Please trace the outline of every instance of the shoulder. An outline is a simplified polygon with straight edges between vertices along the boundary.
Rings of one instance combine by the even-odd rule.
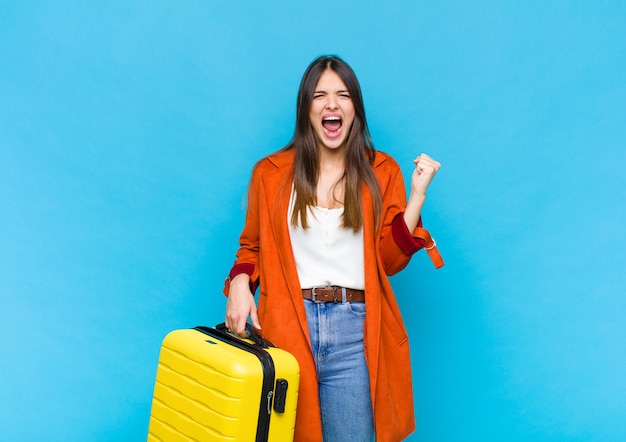
[[[384,152],[376,150],[375,157],[372,166],[374,170],[378,173],[386,173],[388,174],[397,173],[400,171],[400,167],[396,160],[390,155]]]
[[[277,169],[287,168],[291,169],[295,158],[295,150],[292,148],[285,148],[271,154],[263,158],[256,163],[253,170],[255,172],[270,172]]]

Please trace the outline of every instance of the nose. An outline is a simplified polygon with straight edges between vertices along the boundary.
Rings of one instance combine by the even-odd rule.
[[[327,107],[329,109],[336,109],[338,106],[337,98],[333,95],[332,94],[328,96]]]

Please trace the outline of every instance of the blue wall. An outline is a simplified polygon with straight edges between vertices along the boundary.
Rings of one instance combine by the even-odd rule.
[[[616,1],[476,2],[398,2],[382,7],[373,2],[171,2],[153,1],[0,1],[0,417],[0,440],[142,440],[146,433],[160,340],[172,329],[223,321],[222,282],[232,262],[244,216],[243,203],[250,170],[256,160],[286,144],[292,134],[297,87],[304,69],[317,54],[337,53],[351,63],[361,80],[372,132],[378,148],[393,154],[409,174],[413,157],[425,150],[443,163],[423,214],[448,265],[436,272],[422,251],[393,282],[412,338],[417,429],[411,441],[626,441],[625,206],[626,123],[625,3]]]

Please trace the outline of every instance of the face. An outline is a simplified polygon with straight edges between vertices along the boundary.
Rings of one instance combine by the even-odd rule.
[[[354,106],[347,88],[339,76],[333,71],[328,69],[322,73],[314,91],[309,116],[320,148],[335,149],[343,149],[355,116]]]

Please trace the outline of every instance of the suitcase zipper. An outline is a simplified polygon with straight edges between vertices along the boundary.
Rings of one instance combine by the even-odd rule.
[[[194,329],[255,355],[260,361],[263,372],[263,379],[259,410],[257,430],[255,442],[265,442],[268,440],[270,419],[271,415],[272,399],[274,394],[275,368],[271,355],[262,347],[266,343],[256,344],[251,344],[240,339],[224,331],[208,327],[199,326]]]

